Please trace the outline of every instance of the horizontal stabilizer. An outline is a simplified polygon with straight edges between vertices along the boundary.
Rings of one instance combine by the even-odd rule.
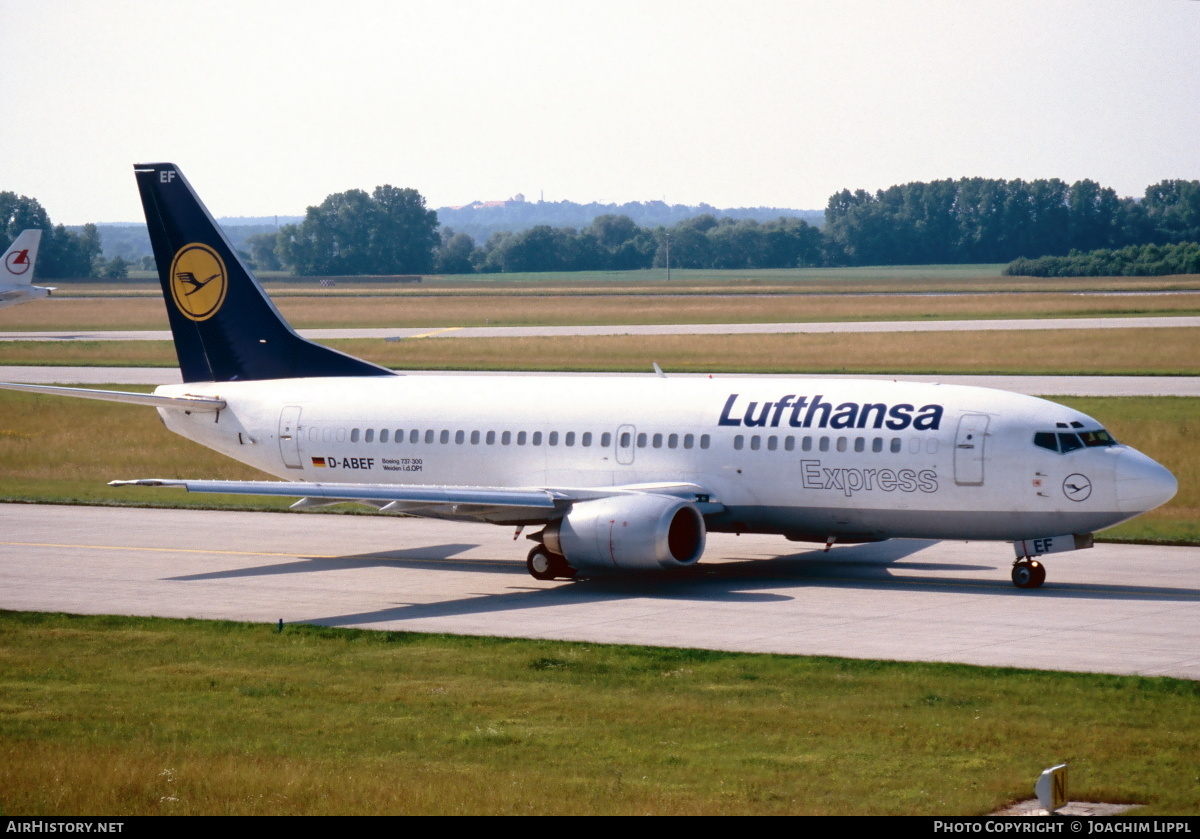
[[[175,408],[199,412],[215,412],[224,409],[227,403],[219,398],[195,396],[172,396],[56,386],[0,382],[0,389],[4,389],[113,402],[117,402],[163,408]]]

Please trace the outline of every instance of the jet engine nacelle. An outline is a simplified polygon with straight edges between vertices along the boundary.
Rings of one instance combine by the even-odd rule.
[[[565,557],[572,567],[581,571],[620,570],[643,570],[686,567],[698,561],[705,547],[706,529],[702,515],[694,505],[682,499],[662,495],[646,494],[616,496],[576,503],[563,519],[548,526],[542,535],[548,549]]]

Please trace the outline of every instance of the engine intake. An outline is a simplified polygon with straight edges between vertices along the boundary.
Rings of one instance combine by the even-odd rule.
[[[618,496],[576,503],[564,518],[547,526],[541,537],[548,549],[564,556],[573,568],[583,571],[618,570],[643,570],[686,567],[698,561],[705,547],[706,529],[702,515],[694,505],[682,499],[654,494]]]

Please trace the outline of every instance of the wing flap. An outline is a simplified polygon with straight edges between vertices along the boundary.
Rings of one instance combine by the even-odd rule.
[[[312,483],[304,482],[141,479],[126,481],[110,481],[109,486],[144,486],[181,487],[190,492],[295,497],[310,499],[304,506],[316,506],[315,499],[354,502],[399,502],[416,505],[474,505],[492,507],[518,507],[554,510],[560,501],[550,491],[538,489],[515,489],[480,487],[418,486],[382,484]]]

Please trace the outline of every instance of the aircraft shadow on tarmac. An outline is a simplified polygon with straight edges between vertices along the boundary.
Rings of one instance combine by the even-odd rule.
[[[482,570],[483,562],[455,561],[451,557],[479,547],[475,544],[452,543],[418,548],[338,557],[313,557],[246,568],[231,569],[165,578],[169,581],[192,581],[332,571],[374,567],[425,567],[433,565],[461,570]],[[500,572],[525,573],[524,565],[505,563],[486,563],[486,570],[492,573]]]
[[[304,622],[324,625],[347,626],[418,619],[483,614],[578,603],[596,603],[643,598],[732,603],[777,602],[795,599],[783,590],[807,584],[874,591],[935,588],[946,591],[988,596],[1053,598],[1187,600],[1200,599],[1200,591],[1194,589],[1082,583],[1057,584],[1052,581],[1037,591],[1019,591],[1008,582],[1006,564],[970,564],[920,561],[913,557],[937,542],[925,540],[892,540],[882,543],[839,546],[827,553],[819,547],[771,558],[731,558],[670,572],[584,577],[568,582],[534,583],[510,588],[502,593],[487,593],[432,603],[403,603],[370,612],[318,617]],[[510,575],[528,581],[524,562],[512,560],[468,559],[458,557],[480,545],[465,543],[449,543],[416,548],[334,557],[303,558],[247,568],[233,569],[166,578],[181,582],[369,568],[409,568]],[[952,572],[996,571],[985,579],[947,576]]]

